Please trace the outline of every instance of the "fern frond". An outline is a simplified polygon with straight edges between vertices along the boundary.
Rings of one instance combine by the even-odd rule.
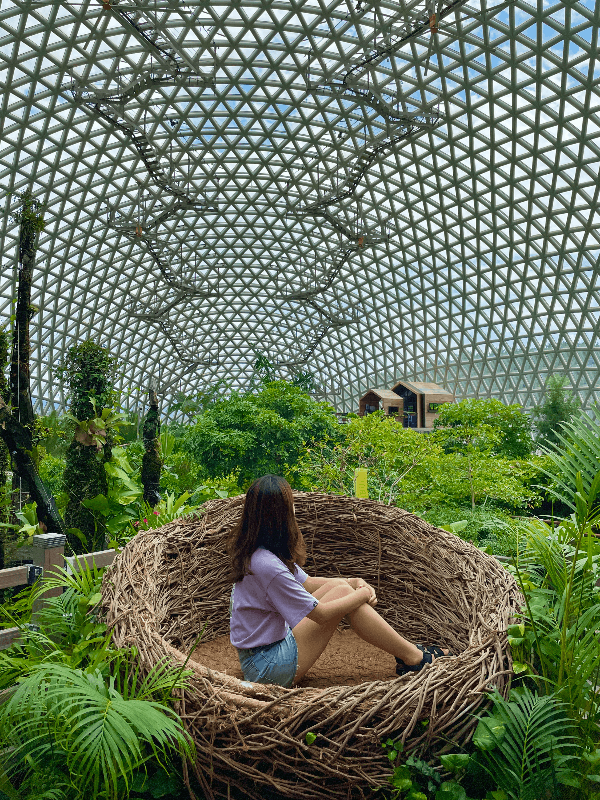
[[[496,747],[482,752],[485,767],[512,800],[521,800],[538,785],[542,773],[547,777],[551,775],[553,781],[569,770],[568,766],[578,745],[577,730],[574,723],[566,714],[566,704],[553,695],[540,696],[527,690],[514,691],[508,702],[494,689],[493,698],[494,703],[492,716],[480,718],[480,725],[485,727],[496,742]]]
[[[11,746],[17,765],[27,755],[35,765],[42,765],[55,750],[62,752],[73,783],[82,794],[96,797],[101,788],[108,798],[116,799],[119,778],[127,782],[132,772],[144,762],[150,753],[162,761],[173,748],[188,758],[193,756],[193,745],[180,720],[172,710],[150,699],[125,698],[98,672],[90,674],[61,665],[38,664],[11,692],[9,697],[0,708],[0,746]],[[162,686],[169,671],[164,667],[159,673],[157,684]]]

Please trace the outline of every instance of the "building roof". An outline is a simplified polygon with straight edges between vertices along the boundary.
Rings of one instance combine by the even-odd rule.
[[[392,400],[399,401],[400,399],[397,394],[390,390],[386,389],[376,389],[370,388],[363,394],[361,399],[365,397],[367,394],[372,393],[376,394],[380,399],[385,400]]]
[[[430,382],[413,382],[405,380],[401,380],[394,385],[393,390],[401,386],[405,387],[417,394],[429,394],[446,395],[451,397],[455,397],[453,393],[434,383]]]

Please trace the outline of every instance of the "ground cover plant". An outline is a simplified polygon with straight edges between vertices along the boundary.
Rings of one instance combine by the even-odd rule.
[[[74,575],[61,570],[24,593],[11,607],[3,606],[3,614],[22,628],[22,638],[7,650],[0,651],[0,688],[3,698],[0,709],[0,797],[12,800],[118,800],[130,797],[179,796],[181,759],[193,758],[194,748],[171,704],[187,679],[187,670],[163,662],[142,679],[134,665],[135,649],[114,649],[109,632],[95,611],[100,597],[101,570],[85,569]],[[50,588],[62,588],[64,593],[46,600],[30,625],[32,610],[44,593]],[[174,794],[162,790],[170,786]]]

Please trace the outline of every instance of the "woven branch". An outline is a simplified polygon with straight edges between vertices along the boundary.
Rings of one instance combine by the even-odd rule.
[[[246,796],[262,800],[267,789],[284,797],[311,800],[367,796],[374,785],[385,784],[391,768],[380,744],[387,736],[403,739],[406,753],[417,748],[429,753],[453,750],[452,741],[468,741],[476,724],[473,712],[487,702],[486,689],[494,685],[505,695],[510,683],[511,659],[505,631],[523,601],[513,577],[492,557],[454,535],[434,527],[410,513],[374,501],[312,493],[294,493],[296,515],[307,544],[307,573],[322,576],[361,576],[377,588],[379,613],[400,633],[413,641],[446,645],[458,656],[437,660],[418,673],[387,681],[371,681],[360,685],[286,689],[278,686],[250,684],[190,660],[187,665],[194,673],[178,707],[197,748],[196,773],[208,798],[228,797],[228,786],[242,788]],[[175,521],[157,530],[141,532],[130,541],[104,576],[103,601],[116,646],[136,645],[142,671],[167,658],[180,665],[205,625],[204,642],[229,632],[226,533],[240,517],[244,496],[207,502],[199,519]],[[317,735],[310,747],[304,739],[307,730]]]

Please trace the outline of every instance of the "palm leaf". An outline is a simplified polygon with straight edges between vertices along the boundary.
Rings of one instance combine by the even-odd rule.
[[[575,725],[566,712],[566,704],[552,695],[540,696],[527,690],[512,693],[508,702],[494,689],[493,698],[494,704],[492,716],[481,718],[474,739],[475,744],[482,741],[482,732],[498,746],[482,751],[483,764],[497,782],[499,788],[506,792],[511,800],[522,800],[538,791],[540,780],[557,780],[568,771],[568,765],[578,744]]]
[[[146,760],[150,752],[162,760],[172,748],[190,758],[193,754],[193,745],[180,720],[172,710],[150,699],[125,698],[99,673],[88,674],[59,664],[38,664],[26,678],[12,690],[9,698],[0,708],[0,744],[14,748],[12,763],[18,765],[27,754],[33,764],[41,766],[53,750],[62,751],[73,782],[81,793],[96,796],[101,789],[110,798],[117,798],[117,783],[121,777],[127,784],[132,772]],[[167,671],[163,668],[159,673],[158,685],[162,685]]]
[[[553,443],[541,448],[553,465],[554,470],[548,470],[542,467],[542,471],[553,480],[554,486],[546,487],[547,491],[574,511],[576,507],[577,477],[580,473],[584,492],[589,496],[592,489],[597,493],[600,488],[596,479],[600,472],[600,420],[582,415],[562,424],[562,430],[557,435],[560,443]]]

